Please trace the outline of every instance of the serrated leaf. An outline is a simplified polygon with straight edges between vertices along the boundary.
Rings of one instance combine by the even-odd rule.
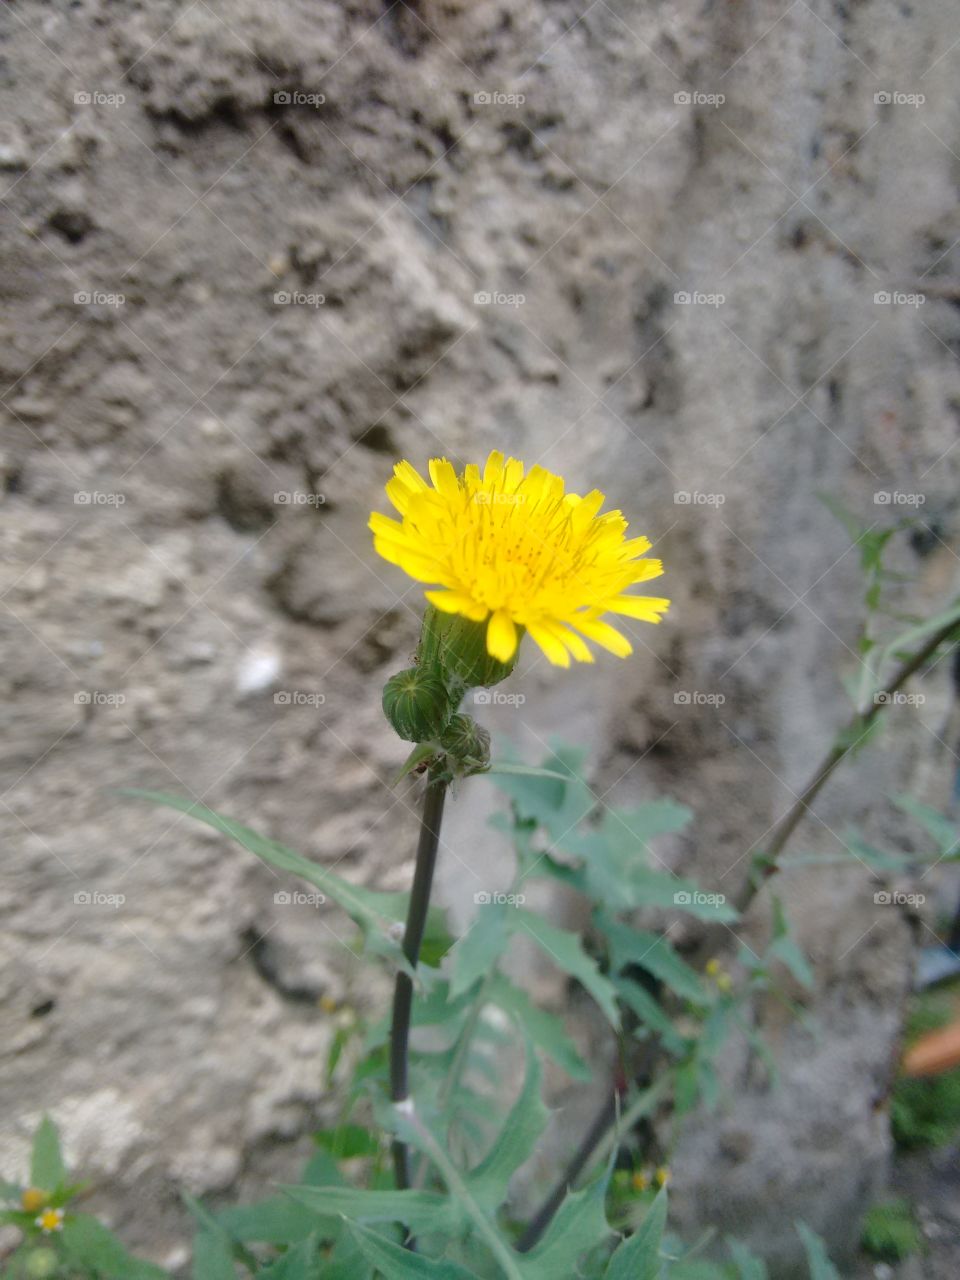
[[[597,918],[598,927],[609,945],[612,968],[618,972],[630,965],[635,965],[650,973],[668,986],[681,997],[701,1005],[708,1003],[706,991],[699,975],[684,961],[668,938],[663,935],[636,928],[615,920],[602,911]]]
[[[385,1280],[478,1280],[476,1274],[454,1262],[443,1260],[434,1260],[417,1253],[412,1252],[356,1224],[348,1223],[347,1230],[366,1260],[375,1266]]]
[[[62,1156],[57,1128],[49,1116],[44,1114],[33,1137],[30,1176],[31,1186],[51,1192],[67,1180],[67,1173]]]
[[[579,1054],[573,1041],[567,1032],[561,1018],[537,1007],[527,994],[502,975],[497,973],[490,988],[490,999],[513,1018],[519,1028],[527,1034],[536,1047],[542,1050],[574,1080],[587,1081],[592,1078],[591,1070]]]
[[[619,1028],[620,1020],[613,983],[601,973],[597,964],[585,951],[578,935],[550,924],[537,915],[521,907],[510,911],[508,925],[512,932],[524,934],[534,940],[559,968],[576,978],[593,997],[614,1028]]]
[[[352,1221],[363,1223],[400,1222],[415,1234],[423,1231],[454,1232],[462,1223],[462,1215],[449,1197],[432,1191],[406,1190],[391,1190],[369,1191],[346,1187],[325,1187],[289,1186],[281,1189],[298,1202],[324,1217],[340,1215]]]
[[[484,1159],[468,1174],[467,1181],[478,1204],[491,1213],[505,1201],[508,1185],[513,1175],[532,1155],[548,1120],[548,1112],[540,1097],[541,1072],[534,1050],[528,1040],[526,1047],[526,1066],[523,1086],[498,1135]]]
[[[401,954],[399,944],[391,944],[386,932],[390,926],[406,918],[408,895],[403,893],[381,893],[356,886],[276,841],[262,836],[240,823],[221,815],[199,803],[163,793],[139,789],[122,789],[119,794],[140,799],[181,812],[230,837],[270,866],[299,876],[320,889],[338,904],[356,922],[367,937],[375,941],[381,953]],[[442,912],[431,907],[428,934],[442,932]]]
[[[803,1222],[796,1222],[796,1228],[805,1248],[810,1275],[810,1280],[841,1280],[839,1273],[830,1260],[823,1240]]]
[[[133,1258],[118,1239],[98,1220],[87,1215],[71,1215],[64,1222],[60,1237],[64,1253],[72,1263],[95,1272],[105,1280],[169,1280],[169,1274],[159,1266]]]
[[[577,1261],[587,1252],[609,1238],[612,1233],[606,1219],[604,1204],[611,1166],[583,1190],[567,1194],[539,1244],[527,1254],[521,1256],[521,1273],[524,1280],[557,1280],[561,1277],[578,1275]]]
[[[454,945],[450,952],[451,978],[449,993],[451,998],[455,998],[467,991],[493,968],[505,950],[508,940],[505,915],[507,909],[505,904],[497,902],[480,905],[474,920],[466,932]]]
[[[576,826],[593,810],[596,801],[581,775],[586,751],[564,746],[558,748],[537,768],[501,762],[491,768],[497,788],[509,796],[520,818],[534,821],[548,831],[553,839],[557,839]]]
[[[616,1249],[604,1274],[604,1280],[659,1280],[662,1268],[660,1257],[660,1248],[667,1217],[667,1193],[664,1187],[658,1193],[637,1231]]]

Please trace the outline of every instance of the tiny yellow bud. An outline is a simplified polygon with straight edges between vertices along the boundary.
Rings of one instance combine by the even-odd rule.
[[[322,1011],[328,1014],[332,1014],[336,1012],[338,1008],[337,1002],[333,997],[326,995],[320,996],[319,1005]]]
[[[638,1171],[633,1174],[632,1181],[632,1186],[635,1192],[643,1192],[650,1186],[650,1180],[648,1174],[642,1171]]]
[[[733,984],[731,976],[727,973],[720,973],[716,979],[716,984],[719,990],[726,993],[732,990]]]
[[[670,1181],[670,1173],[668,1168],[661,1166],[656,1171],[655,1176],[655,1180],[658,1186],[662,1188],[664,1186]]]
[[[21,1202],[23,1210],[27,1212],[36,1212],[46,1205],[49,1199],[49,1192],[35,1187],[31,1187],[24,1190],[21,1197]]]
[[[711,977],[716,977],[721,971],[721,965],[719,960],[714,957],[707,961],[705,968],[707,975]]]

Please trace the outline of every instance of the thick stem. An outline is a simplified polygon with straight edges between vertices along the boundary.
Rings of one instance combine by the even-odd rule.
[[[403,940],[403,953],[412,969],[416,968],[425,929],[434,872],[439,845],[440,830],[447,787],[447,781],[433,775],[429,780],[424,800],[415,870]],[[394,995],[390,1045],[390,1074],[391,1096],[394,1102],[403,1102],[409,1095],[409,1040],[413,994],[413,982],[410,974],[400,971],[397,976]],[[409,1150],[405,1143],[395,1140],[393,1144],[393,1155],[397,1188],[404,1189],[410,1187],[410,1169]]]

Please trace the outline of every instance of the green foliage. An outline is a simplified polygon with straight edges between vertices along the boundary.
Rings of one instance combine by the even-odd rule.
[[[914,1078],[901,1077],[895,1082],[891,1103],[891,1125],[894,1141],[903,1150],[914,1150],[945,1145],[960,1132],[960,1066],[935,1076]],[[908,1009],[905,1027],[905,1039],[908,1046],[926,1033],[940,1029],[950,1021],[955,1007],[948,998],[938,993],[926,993],[913,999]]]
[[[921,1250],[922,1238],[911,1207],[904,1199],[895,1199],[873,1206],[865,1215],[861,1235],[862,1248],[879,1261],[898,1262]]]

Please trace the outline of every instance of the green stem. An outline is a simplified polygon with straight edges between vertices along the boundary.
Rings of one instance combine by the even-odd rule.
[[[436,1166],[449,1191],[460,1203],[493,1253],[508,1280],[524,1280],[515,1253],[501,1237],[495,1225],[484,1212],[446,1153],[418,1117],[412,1105],[408,1104],[410,1109],[404,1113],[406,1120],[416,1132],[422,1150]]]
[[[424,800],[413,885],[411,892],[403,941],[403,952],[412,969],[416,969],[426,923],[433,878],[439,846],[440,830],[447,787],[446,779],[433,774],[429,780]],[[413,980],[407,972],[398,972],[395,985],[390,1042],[390,1075],[391,1097],[395,1103],[402,1103],[409,1098],[409,1041],[413,995]],[[396,1139],[392,1145],[396,1184],[400,1190],[410,1187],[410,1170],[409,1151],[405,1143]]]

